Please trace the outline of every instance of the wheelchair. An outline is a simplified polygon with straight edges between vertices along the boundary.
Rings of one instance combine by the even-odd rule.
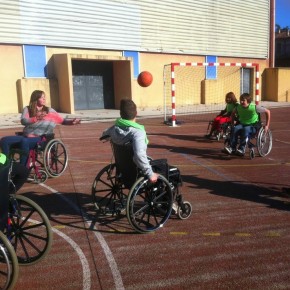
[[[62,141],[54,138],[54,134],[46,134],[41,136],[41,141],[37,144],[35,148],[30,150],[26,166],[31,170],[31,174],[33,179],[36,183],[43,183],[50,177],[54,178],[62,175],[66,168],[68,163],[68,158],[67,151]],[[21,135],[23,132],[16,132],[17,135]],[[15,159],[15,155],[13,154],[12,158]],[[13,147],[16,148],[17,144]],[[13,150],[14,153],[17,150]]]
[[[6,236],[0,230],[0,289],[12,289],[17,281],[18,277],[19,270],[19,266],[16,254],[12,245]]]
[[[259,155],[259,156],[263,157],[267,156],[270,152],[272,148],[272,133],[270,129],[269,128],[266,132],[261,121],[258,122],[258,123],[254,125],[255,131],[256,132],[247,137],[246,146],[249,150],[249,155],[250,159],[254,159],[256,155],[256,150]],[[229,146],[230,144],[230,140],[233,129],[233,128],[232,124],[229,128],[229,130],[230,134],[228,134],[224,142],[225,146]],[[238,142],[239,144],[239,139]]]
[[[7,222],[4,229],[0,234],[0,289],[12,289],[17,280],[19,269],[19,265],[32,265],[42,260],[49,252],[51,248],[53,236],[51,226],[47,216],[41,208],[34,202],[30,199],[24,196],[16,195],[16,189],[12,179],[12,169],[14,161],[13,158],[10,162],[8,173],[9,193]]]
[[[141,233],[151,232],[163,227],[173,212],[181,219],[186,219],[191,215],[192,207],[188,201],[183,201],[182,195],[179,190],[181,183],[181,179],[179,170],[173,166],[169,166],[166,159],[153,160],[149,158],[153,171],[160,174],[156,183],[152,183],[142,174],[133,161],[133,150],[131,144],[117,145],[111,141],[114,160],[100,171],[95,178],[92,187],[92,197],[95,208],[100,215],[117,215],[126,212],[127,219],[134,230]],[[105,136],[100,139],[110,141],[110,136]]]
[[[226,122],[222,124],[221,124],[220,128],[218,128],[214,129],[213,134],[217,141],[220,141],[222,139],[226,139],[230,132],[231,127],[230,122]],[[214,122],[212,119],[208,124],[206,136],[208,135],[212,128]]]

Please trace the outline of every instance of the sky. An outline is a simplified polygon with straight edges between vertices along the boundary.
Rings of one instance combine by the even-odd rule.
[[[276,0],[275,4],[276,8],[275,23],[276,24],[280,25],[281,28],[283,28],[287,26],[290,28],[290,0]]]

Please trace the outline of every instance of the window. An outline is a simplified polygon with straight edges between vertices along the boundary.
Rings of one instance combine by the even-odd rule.
[[[45,46],[28,45],[24,45],[23,48],[24,61],[24,65],[25,77],[28,78],[45,78],[47,74],[46,73],[46,51]]]

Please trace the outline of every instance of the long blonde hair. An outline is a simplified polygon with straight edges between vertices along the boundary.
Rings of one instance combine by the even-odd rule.
[[[43,94],[45,94],[44,91],[38,90],[34,90],[31,95],[29,105],[28,107],[29,111],[29,116],[31,117],[35,117],[37,113],[37,103],[38,99],[42,97]],[[40,111],[48,113],[49,112],[49,108],[47,106],[43,106],[42,110]]]

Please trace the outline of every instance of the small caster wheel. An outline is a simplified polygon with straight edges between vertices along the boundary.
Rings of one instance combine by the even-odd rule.
[[[192,211],[192,207],[190,203],[188,201],[184,201],[182,206],[179,206],[178,209],[177,214],[178,212],[178,217],[181,219],[186,219],[190,216]]]
[[[47,172],[43,170],[39,170],[37,174],[36,172],[34,175],[34,181],[39,184],[40,183],[45,183],[47,181],[48,177],[47,173],[45,173]]]
[[[255,155],[254,149],[251,148],[249,153],[250,155],[250,159],[252,159],[256,156]]]

